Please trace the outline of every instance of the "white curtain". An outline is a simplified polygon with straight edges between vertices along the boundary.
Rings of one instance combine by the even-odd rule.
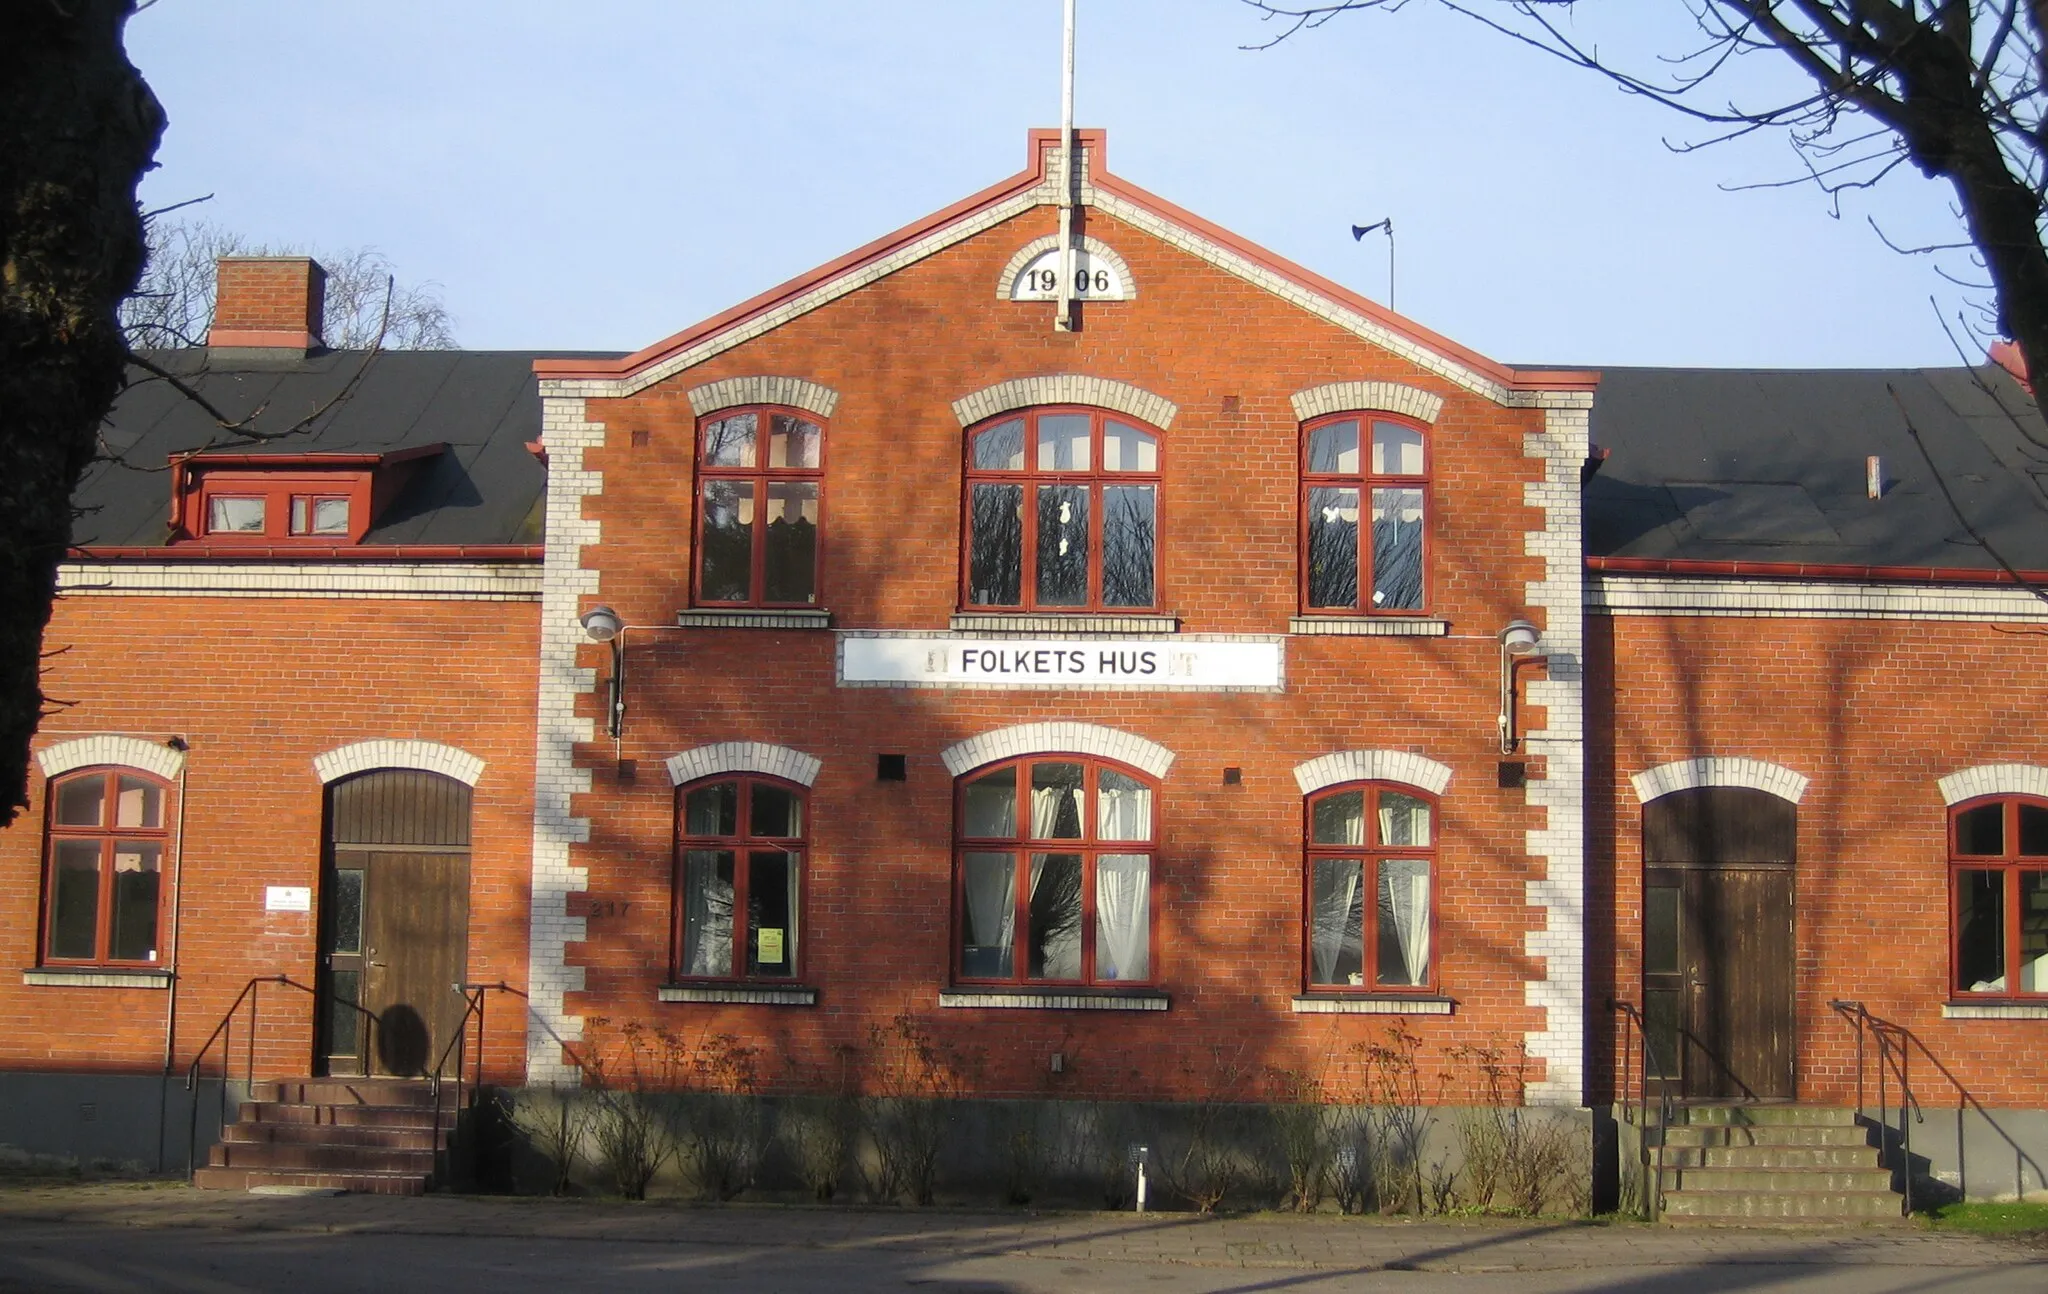
[[[687,974],[693,976],[730,975],[733,934],[731,853],[712,851],[691,851],[687,856],[685,908],[686,931],[689,937]]]
[[[1378,814],[1379,844],[1386,846],[1427,847],[1431,837],[1431,811],[1428,803],[1417,798],[1385,791],[1380,797]]]
[[[1034,786],[1031,791],[1031,839],[1078,839],[1082,834],[1081,828],[1084,791],[1076,778],[1075,784],[1044,787]]]
[[[1106,770],[1101,775],[1098,790],[1098,838],[1103,840],[1148,841],[1152,838],[1152,791],[1134,779]]]
[[[1149,977],[1149,857],[1145,855],[1100,855],[1097,861],[1097,928],[1096,973],[1098,979],[1126,981],[1141,980]]]
[[[1379,970],[1380,982],[1416,985],[1427,983],[1430,952],[1429,864],[1422,860],[1384,860],[1379,864],[1380,878],[1379,908],[1382,922],[1391,927],[1397,942],[1402,963],[1403,978],[1395,980],[1389,972],[1398,969],[1382,965]]]
[[[1337,968],[1346,944],[1362,942],[1362,919],[1361,896],[1363,865],[1359,860],[1317,860],[1315,864],[1311,945],[1314,980],[1317,984],[1337,984]]]
[[[1014,857],[1008,854],[970,853],[965,856],[965,893],[969,919],[968,940],[976,947],[999,947],[1004,955],[1004,965],[995,973],[1008,976],[1014,967],[1008,956],[1014,948],[1015,905],[1014,900]],[[993,944],[988,942],[992,934],[995,938]],[[970,969],[969,974],[982,972]]]

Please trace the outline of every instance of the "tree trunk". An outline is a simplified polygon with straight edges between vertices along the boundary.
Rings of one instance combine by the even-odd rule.
[[[0,0],[0,249],[0,825],[27,804],[28,748],[47,704],[41,686],[42,639],[53,601],[56,569],[71,540],[73,487],[93,457],[99,424],[122,385],[127,350],[117,319],[117,306],[137,281],[145,250],[135,187],[152,161],[164,124],[161,107],[125,54],[122,37],[133,0]]]

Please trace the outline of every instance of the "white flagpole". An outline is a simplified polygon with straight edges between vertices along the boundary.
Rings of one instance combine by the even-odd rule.
[[[1062,78],[1062,191],[1060,209],[1060,272],[1058,312],[1055,323],[1055,331],[1071,331],[1073,327],[1073,304],[1075,260],[1072,238],[1075,194],[1078,188],[1075,177],[1074,122],[1075,37],[1075,0],[1065,0],[1064,15]]]

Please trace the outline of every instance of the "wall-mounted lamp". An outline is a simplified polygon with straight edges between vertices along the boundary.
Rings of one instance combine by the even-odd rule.
[[[1501,652],[1500,679],[1500,706],[1497,720],[1501,754],[1513,754],[1520,744],[1516,730],[1516,695],[1514,683],[1514,671],[1521,663],[1546,659],[1538,650],[1540,643],[1540,631],[1529,621],[1518,618],[1510,621],[1497,635]]]
[[[621,738],[625,708],[624,642],[623,635],[626,627],[618,614],[609,606],[598,605],[585,613],[578,619],[586,635],[591,641],[611,644],[612,670],[609,688],[609,709],[607,733],[616,740]]]

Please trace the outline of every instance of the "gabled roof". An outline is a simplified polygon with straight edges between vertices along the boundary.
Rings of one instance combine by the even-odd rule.
[[[541,358],[534,366],[549,393],[603,398],[629,395],[1037,206],[1059,203],[1059,131],[1030,131],[1028,166],[1014,176],[629,356],[612,359]],[[1186,251],[1459,385],[1503,404],[1534,404],[1544,391],[1591,389],[1593,373],[1511,368],[1473,352],[1356,293],[1202,219],[1108,171],[1105,131],[1076,131],[1077,153],[1083,155],[1080,202]]]
[[[235,461],[237,466],[339,455],[384,457],[445,443],[383,512],[364,540],[366,546],[464,547],[538,544],[544,469],[525,446],[539,437],[540,417],[531,352],[385,351],[366,362],[362,352],[321,352],[290,361],[224,362],[203,348],[148,352],[149,361],[177,374],[232,418],[256,413],[256,431],[287,429],[333,400],[361,373],[353,390],[306,430],[258,444],[230,444],[206,410],[163,380],[136,369],[101,430],[104,458],[90,466],[75,493],[74,543],[94,549],[155,547],[166,540],[171,504],[170,457],[221,444],[199,461]]]
[[[1591,417],[1593,443],[1608,453],[1585,490],[1587,551],[1595,566],[1617,571],[1938,578],[1938,571],[2003,575],[2000,559],[2022,571],[2048,571],[2048,433],[2032,398],[2002,368],[1797,371],[1619,368],[1603,370]],[[1870,499],[1865,474],[1869,457],[1879,459],[1883,496]]]

